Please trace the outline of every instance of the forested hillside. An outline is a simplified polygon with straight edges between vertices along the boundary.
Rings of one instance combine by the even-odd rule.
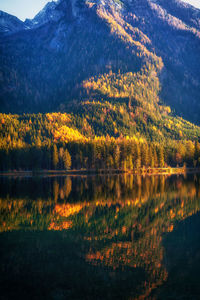
[[[123,120],[127,113],[123,107],[115,107],[116,114],[113,120],[111,116],[106,121],[106,109],[110,109],[110,103],[103,107],[100,103],[90,103],[93,109],[89,115],[81,115],[54,113],[50,114],[22,115],[24,116],[0,114],[0,166],[1,170],[16,170],[61,169],[104,169],[139,170],[142,168],[148,168],[172,166],[186,166],[193,167],[200,166],[200,144],[197,139],[200,135],[200,129],[189,123],[184,123],[183,120],[168,117],[171,125],[174,129],[174,135],[161,139],[159,137],[166,129],[158,126],[159,124],[152,125],[155,135],[153,139],[146,139],[144,130],[144,135],[140,135],[140,128],[138,125],[138,132],[129,136],[118,132],[127,132],[126,124]],[[110,127],[114,122],[121,125],[114,125],[116,133],[112,136],[109,135]],[[183,138],[187,131],[191,134],[195,142]],[[106,135],[96,135],[95,132],[105,132]],[[101,118],[101,123],[98,122],[99,118],[99,111],[102,111]],[[174,140],[176,135],[179,136],[179,140]],[[141,125],[141,131],[146,128]],[[180,131],[183,132],[180,138]],[[150,131],[146,136],[151,135]]]
[[[101,168],[130,169],[143,167],[157,167],[183,165],[199,167],[199,151],[200,129],[199,124],[200,96],[200,11],[179,1],[147,0],[117,1],[60,0],[49,4],[32,20],[27,20],[22,24],[13,17],[1,13],[1,19],[0,46],[0,135],[1,169],[77,169],[92,169]]]

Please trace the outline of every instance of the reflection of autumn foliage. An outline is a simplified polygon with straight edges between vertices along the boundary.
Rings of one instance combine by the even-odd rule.
[[[46,229],[52,217],[51,210],[51,205],[52,205],[51,201],[41,201],[41,200],[29,202],[27,199],[10,199],[5,201],[5,199],[0,199],[0,232],[10,231],[17,230],[24,228],[32,230],[38,229],[42,230]],[[43,214],[47,211],[48,213]]]
[[[185,218],[189,215],[197,212],[199,208],[197,200],[200,194],[198,178],[189,182],[181,176],[171,181],[171,177],[161,176],[153,176],[145,177],[129,175],[124,176],[104,177],[98,179],[94,177],[81,179],[72,188],[72,180],[76,181],[78,179],[67,177],[60,181],[52,179],[52,192],[51,197],[47,200],[42,198],[38,195],[38,201],[21,198],[17,199],[13,198],[2,198],[0,201],[0,210],[1,214],[0,225],[4,224],[1,228],[2,231],[22,228],[25,223],[27,228],[48,228],[50,223],[54,221],[56,215],[58,219],[65,218],[72,218],[74,214],[80,213],[77,220],[83,215],[85,224],[91,224],[95,221],[92,218],[97,210],[104,211],[104,218],[101,223],[106,225],[99,232],[92,231],[93,235],[85,236],[86,239],[95,239],[111,238],[120,234],[118,233],[129,234],[130,226],[135,226],[130,230],[135,230],[138,220],[134,218],[146,207],[147,212],[151,213],[150,218],[166,220],[165,231],[172,231],[172,222]],[[127,214],[125,223],[121,222],[116,228],[109,229],[110,225],[110,219],[106,219],[112,211],[111,219],[118,223],[122,219],[121,212]],[[149,199],[154,199],[150,206]],[[150,222],[146,216],[145,222]],[[75,228],[77,223],[74,223]]]
[[[31,230],[48,230],[59,231],[73,229],[73,234],[79,240],[81,245],[85,243],[90,246],[83,254],[87,262],[96,266],[102,265],[111,268],[115,271],[130,268],[134,269],[138,268],[145,271],[145,280],[141,279],[139,289],[141,293],[138,299],[146,299],[153,289],[162,284],[167,278],[167,272],[163,264],[164,250],[162,243],[162,237],[164,232],[172,232],[177,221],[184,219],[200,210],[199,197],[199,177],[192,177],[192,180],[188,180],[182,176],[177,177],[157,176],[144,177],[129,175],[124,176],[98,177],[87,177],[76,182],[77,178],[64,178],[59,181],[52,181],[52,198],[47,201],[26,199],[18,199],[6,198],[0,200],[0,232],[18,230],[25,228]],[[73,202],[74,198],[80,201]],[[76,191],[72,190],[75,185]],[[76,185],[72,184],[73,179]]]
[[[60,218],[61,217],[67,218],[73,215],[78,213],[85,205],[86,204],[72,204],[68,203],[66,204],[56,204],[53,213],[54,217],[48,228],[48,230],[66,230],[72,227],[72,221]]]
[[[105,247],[96,248],[95,252],[94,246],[90,252],[86,254],[86,260],[94,265],[105,265],[113,268],[113,269],[129,267],[134,268],[144,268],[149,279],[142,283],[143,287],[144,299],[149,295],[152,290],[163,283],[167,278],[167,272],[163,265],[163,260],[164,250],[162,244],[162,236],[163,232],[171,232],[174,228],[174,222],[178,220],[182,220],[195,213],[200,209],[199,204],[195,197],[198,189],[195,185],[191,187],[182,184],[183,190],[177,190],[172,193],[171,197],[165,197],[165,192],[162,196],[157,195],[156,199],[152,200],[150,207],[147,202],[141,202],[136,206],[129,201],[124,205],[118,205],[116,211],[118,215],[116,219],[121,219],[120,225],[113,225],[113,221],[109,224],[105,234],[101,234],[102,230],[100,225],[99,231],[100,233],[99,238],[107,241],[117,239],[118,242],[111,242]],[[98,240],[98,236],[91,232],[90,237],[86,237],[89,241]],[[132,209],[130,216],[127,212]],[[97,220],[95,224],[101,224]],[[129,227],[123,224],[129,223]],[[112,205],[109,210],[113,210]],[[98,214],[94,211],[95,216]],[[95,233],[99,230],[96,228]],[[102,206],[102,211],[105,211]],[[144,210],[147,213],[143,214]],[[112,213],[105,212],[111,215]],[[129,218],[132,214],[132,219]]]
[[[77,213],[86,205],[84,204],[72,204],[66,203],[68,204],[56,205],[54,210],[55,214],[57,214],[63,217],[68,217],[75,214],[76,213]]]
[[[48,230],[53,230],[57,231],[66,230],[72,227],[72,222],[70,221],[64,221],[61,223],[57,224],[56,222],[52,222],[49,226]]]
[[[102,264],[113,268],[114,269],[127,267],[136,268],[143,268],[148,276],[146,282],[140,283],[143,287],[145,295],[146,292],[150,293],[152,289],[156,287],[161,284],[167,279],[167,273],[165,269],[162,264],[163,258],[163,249],[161,245],[161,235],[160,229],[154,228],[150,229],[148,225],[147,228],[143,228],[141,224],[136,225],[137,229],[133,229],[130,234],[132,235],[132,241],[126,241],[128,237],[123,227],[119,229],[118,236],[121,233],[126,236],[122,239],[121,235],[119,238],[123,241],[114,243],[102,249],[95,252],[91,252],[86,255],[86,260],[91,263],[95,265]],[[141,235],[141,237],[134,237],[134,234]],[[130,231],[127,227],[126,231]]]

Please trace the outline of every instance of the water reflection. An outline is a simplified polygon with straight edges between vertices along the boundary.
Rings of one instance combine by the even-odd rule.
[[[4,253],[10,252],[10,236],[13,236],[13,246],[15,250],[19,248],[18,236],[29,251],[32,246],[28,237],[35,241],[34,231],[39,241],[39,251],[39,255],[47,255],[48,261],[48,268],[42,272],[41,277],[48,277],[53,270],[49,270],[49,265],[54,264],[54,290],[48,295],[48,299],[94,299],[110,299],[114,297],[120,299],[159,299],[159,293],[155,293],[169,278],[169,272],[166,262],[166,252],[167,246],[163,242],[163,236],[173,235],[170,232],[175,232],[173,242],[177,239],[176,231],[177,223],[200,211],[200,175],[178,176],[152,176],[146,177],[127,175],[115,175],[117,176],[63,177],[52,177],[10,179],[4,178],[0,180],[0,237],[0,241],[5,245],[2,251],[3,256],[0,262],[5,266],[5,260],[11,258]],[[61,268],[57,255],[63,258],[62,276],[68,277],[68,282],[62,280],[59,268]],[[8,281],[16,271],[4,269],[3,273]],[[78,289],[76,279],[77,274],[83,278]],[[28,260],[34,265],[38,259],[35,255]],[[48,254],[46,242],[53,249],[53,253]],[[52,244],[51,235],[58,240],[56,246]],[[19,282],[22,285],[27,284],[27,280]],[[85,298],[80,296],[84,289]],[[19,253],[16,259],[21,260]],[[84,270],[78,267],[77,264],[81,265]],[[200,247],[194,250],[198,252]],[[48,292],[44,288],[44,293]]]

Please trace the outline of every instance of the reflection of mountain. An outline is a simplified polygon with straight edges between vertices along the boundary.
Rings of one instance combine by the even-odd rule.
[[[165,248],[165,257],[164,259],[167,267],[168,273],[168,279],[159,290],[154,292],[155,293],[154,297],[157,299],[189,299],[187,300],[199,299],[199,283],[200,253],[200,215],[199,213],[187,219],[177,225],[175,230],[170,235],[166,235],[163,240],[163,244]]]
[[[102,241],[106,245],[102,247],[102,242],[96,244],[96,247],[93,246],[91,251],[86,256],[86,260],[96,265],[105,265],[115,269],[120,268],[124,269],[128,267],[145,269],[147,277],[138,290],[144,294],[144,299],[154,289],[163,283],[167,278],[167,272],[163,264],[163,259],[164,249],[162,245],[162,236],[163,232],[170,232],[173,230],[175,221],[182,220],[195,213],[200,210],[200,204],[196,197],[198,190],[199,189],[188,185],[188,191],[186,187],[181,185],[181,180],[177,180],[180,189],[169,194],[160,195],[153,199],[149,198],[149,201],[145,203],[138,201],[125,203],[125,205],[120,204],[105,208],[105,204],[94,209],[93,213],[87,221],[89,225],[86,231],[89,240],[93,241],[98,240]]]
[[[182,176],[176,177],[167,177],[161,176],[140,178],[139,176],[125,176],[74,178],[48,179],[51,192],[45,200],[45,193],[41,192],[42,197],[38,194],[34,200],[29,198],[21,198],[18,193],[18,199],[11,197],[3,197],[0,201],[1,231],[26,230],[64,230],[69,244],[75,238],[80,257],[92,267],[109,269],[115,278],[119,271],[126,276],[131,269],[134,285],[128,292],[132,298],[143,295],[142,299],[148,296],[151,291],[167,280],[168,273],[163,264],[165,250],[162,243],[163,233],[172,231],[178,220],[184,220],[189,216],[197,213],[200,209],[199,197],[200,193],[199,176],[193,176],[186,178]],[[139,271],[145,270],[145,275],[141,273],[138,282],[135,278]],[[23,179],[21,182],[15,181],[15,186],[22,185]],[[73,199],[78,199],[77,203]]]

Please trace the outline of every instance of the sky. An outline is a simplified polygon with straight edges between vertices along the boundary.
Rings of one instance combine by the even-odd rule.
[[[27,18],[32,18],[44,7],[47,2],[51,2],[48,0],[0,0],[0,10],[2,10],[10,14],[17,16],[19,19],[24,20]],[[200,0],[181,0],[183,1],[191,4],[196,7],[200,8]]]
[[[0,10],[1,10],[10,14],[17,16],[19,19],[24,20],[27,18],[33,18],[46,4],[47,3],[52,1],[46,0],[0,0]]]

